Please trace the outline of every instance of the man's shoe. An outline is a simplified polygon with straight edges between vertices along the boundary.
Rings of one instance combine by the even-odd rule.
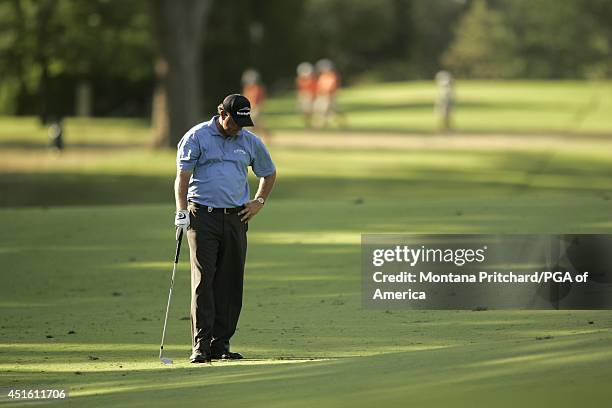
[[[238,352],[232,352],[226,351],[219,354],[213,354],[212,357],[213,359],[224,360],[237,360],[245,358]]]
[[[209,354],[201,352],[202,351],[195,351],[197,352],[193,352],[189,359],[191,363],[211,363],[211,357]]]

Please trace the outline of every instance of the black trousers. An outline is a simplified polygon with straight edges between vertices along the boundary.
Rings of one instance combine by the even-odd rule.
[[[191,305],[192,349],[207,353],[220,354],[229,350],[230,340],[236,330],[242,305],[244,269],[246,257],[248,224],[241,222],[238,213],[209,212],[207,208],[190,203],[188,208],[190,213],[190,228],[187,233],[190,250],[191,270]]]

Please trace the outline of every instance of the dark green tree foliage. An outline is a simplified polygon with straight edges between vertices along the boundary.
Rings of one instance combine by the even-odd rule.
[[[407,17],[410,12],[410,2],[401,0],[381,0],[374,2],[367,0],[311,0],[306,3],[306,8],[303,23],[307,36],[309,55],[310,59],[328,58],[335,62],[343,74],[360,73],[373,68],[379,64],[407,57],[409,47],[408,40],[411,30],[410,21]]]
[[[474,0],[456,30],[456,37],[441,60],[447,67],[466,77],[537,78],[609,78],[612,71],[611,55],[612,47],[612,2],[605,0],[489,0],[486,8],[484,0]],[[491,63],[505,61],[510,65],[497,64],[496,75],[487,75],[481,69],[488,64],[491,72]],[[486,56],[489,63],[482,63]]]
[[[26,35],[26,31],[32,31],[26,25],[26,21],[33,20],[33,16],[25,16],[26,12],[19,1],[2,1],[0,5],[0,78],[0,107],[3,113],[20,113],[17,107],[26,103],[21,100],[27,93],[31,86],[25,67],[33,65],[33,47],[31,35]]]
[[[589,45],[595,60],[590,62],[585,72],[585,76],[599,79],[612,77],[612,1],[608,0],[590,0],[579,3],[582,14],[590,16],[589,23],[592,24],[589,39]]]
[[[411,12],[411,2],[404,0],[383,0],[374,2],[366,0],[311,0],[307,3],[303,23],[306,33],[310,60],[329,58],[335,62],[343,74],[361,73],[373,69],[379,64],[388,63],[400,60],[406,61],[409,53],[409,39],[411,35],[411,28],[409,16]]]
[[[413,0],[411,20],[413,25],[413,36],[410,45],[410,71],[415,77],[431,79],[440,68],[440,57],[448,47],[454,37],[456,24],[466,8],[466,1],[458,0]]]
[[[291,87],[296,66],[301,60],[306,51],[303,44],[303,34],[300,25],[303,15],[304,2],[298,1],[273,0],[263,2],[246,0],[214,0],[213,9],[209,17],[209,24],[204,44],[203,84],[204,90],[205,115],[215,111],[216,106],[224,96],[231,92],[239,92],[241,88],[241,75],[246,68],[253,68],[259,71],[266,86],[271,90]]]
[[[152,77],[152,47],[147,9],[143,0],[125,2],[100,0],[87,2],[64,0],[14,0],[0,2],[0,74],[3,79],[0,92],[14,105],[4,109],[21,114],[64,115],[73,113],[76,84],[83,80],[89,81],[93,88],[94,101],[93,112],[99,115],[146,114],[143,108],[150,97],[150,84]]]
[[[468,11],[462,18],[457,27],[456,36],[449,49],[442,57],[443,65],[449,69],[456,75],[460,77],[485,78],[510,78],[515,77],[521,73],[523,68],[523,62],[518,53],[517,37],[500,12],[490,9],[485,0],[475,0]]]
[[[524,63],[524,70],[520,73],[525,76],[541,78],[574,78],[583,77],[588,66],[594,63],[597,58],[597,54],[593,48],[596,43],[598,34],[593,28],[593,17],[583,11],[582,3],[587,4],[588,0],[584,2],[568,0],[563,1],[549,0],[530,1],[526,0],[504,1],[502,5],[519,43],[516,58],[521,58]]]
[[[2,78],[1,89],[4,99],[12,99],[16,100],[10,110],[17,114],[26,113],[39,113],[44,121],[48,113],[48,95],[53,91],[51,82],[53,58],[56,49],[56,45],[53,39],[59,35],[61,28],[56,15],[57,0],[26,1],[14,0],[2,2],[0,7],[0,74]]]
[[[151,95],[153,44],[151,40],[150,19],[145,3],[141,0],[122,2],[99,0],[95,2],[62,1],[67,8],[66,13],[70,18],[60,49],[66,53],[67,65],[75,67],[76,72],[70,74],[78,80],[90,80],[93,86],[94,106],[94,114],[115,116],[130,115],[147,115],[149,102]]]
[[[345,84],[353,79],[398,80],[430,78],[444,65],[460,76],[488,78],[611,78],[612,71],[612,1],[608,0],[371,0],[312,0],[294,1],[214,0],[204,35],[201,91],[204,104],[201,114],[206,118],[225,94],[240,90],[240,75],[248,67],[258,69],[270,92],[292,88],[298,62],[329,58],[337,64]],[[85,80],[93,88],[93,114],[113,116],[131,115],[149,116],[155,81],[154,68],[156,58],[149,0],[2,0],[0,8],[0,113],[35,114],[40,116],[74,114],[76,86]]]

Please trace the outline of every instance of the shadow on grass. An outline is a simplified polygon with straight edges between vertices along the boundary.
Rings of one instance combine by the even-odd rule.
[[[556,164],[554,168],[549,168],[536,155],[512,154],[507,157],[490,156],[486,159],[497,158],[497,163],[490,168],[458,170],[454,168],[419,168],[406,164],[395,166],[389,178],[383,175],[363,177],[357,176],[342,177],[326,176],[280,176],[274,191],[274,199],[310,199],[314,197],[351,202],[367,199],[410,200],[429,197],[467,198],[488,197],[529,190],[535,177],[545,175],[546,179],[540,181],[535,189],[541,193],[565,194],[575,192],[585,192],[603,194],[610,190],[610,183],[606,184],[603,179],[612,175],[612,169],[604,164],[574,162],[572,166]],[[90,205],[171,203],[173,199],[173,177],[158,176],[92,174],[65,171],[53,173],[0,173],[0,207],[33,206]],[[251,179],[251,192],[256,191],[256,182]],[[589,176],[599,178],[594,182],[589,184]]]
[[[109,151],[115,151],[128,148],[145,148],[148,146],[144,143],[140,143],[125,141],[110,141],[106,143],[101,142],[98,140],[91,142],[72,142],[68,139],[64,141],[66,150],[95,150],[104,152]],[[38,151],[51,150],[50,146],[43,140],[39,141],[29,140],[6,140],[4,141],[0,141],[0,149],[22,149],[30,151]]]
[[[95,174],[86,174],[75,172],[60,172],[56,173],[0,173],[0,207],[23,206],[36,206],[87,205],[134,204],[171,202],[173,198],[172,191],[174,181],[171,177]]]
[[[340,101],[339,107],[342,112],[348,114],[352,113],[373,112],[377,112],[391,110],[404,110],[408,113],[413,110],[421,110],[433,111],[435,104],[435,99],[429,101],[420,101],[410,102],[400,101],[387,103],[381,102],[372,103],[364,102],[344,102]],[[457,109],[476,109],[484,111],[506,110],[523,111],[528,111],[530,112],[542,110],[544,104],[535,102],[531,103],[523,101],[491,101],[485,102],[463,100],[457,103]],[[266,111],[265,115],[270,117],[296,115],[296,111],[292,104],[288,104],[283,106],[277,105],[272,109]],[[560,108],[575,110],[575,105],[570,102],[558,101],[557,105],[552,105],[544,106],[551,110]]]
[[[608,141],[612,140],[612,133],[604,131],[590,131],[568,130],[560,128],[546,129],[529,129],[523,130],[491,127],[471,129],[472,128],[460,128],[445,132],[434,128],[413,127],[409,126],[396,127],[391,124],[386,125],[382,127],[375,124],[371,126],[363,126],[361,127],[351,126],[350,117],[345,126],[339,126],[334,123],[331,127],[320,129],[307,129],[301,124],[301,120],[298,120],[295,125],[281,125],[272,127],[272,132],[279,131],[302,131],[314,135],[324,135],[328,133],[335,134],[345,134],[353,136],[372,137],[372,134],[389,134],[409,137],[427,135],[445,136],[451,140],[454,135],[465,137],[470,137],[479,138],[485,136],[495,135],[516,136],[528,136],[534,139],[555,137],[556,138],[578,140]]]
[[[155,401],[158,406],[193,404],[206,400],[207,405],[236,406],[380,406],[401,406],[406,399],[420,406],[499,406],[500,402],[509,401],[505,406],[530,406],[535,401],[555,401],[554,406],[573,406],[577,399],[591,406],[604,406],[610,393],[606,383],[611,371],[612,355],[609,337],[589,336],[547,341],[546,345],[533,341],[525,342],[507,341],[407,352],[392,352],[371,356],[326,361],[260,365],[222,364],[205,367],[182,366],[178,367],[161,367],[156,365],[115,367],[105,371],[83,370],[76,373],[69,366],[63,371],[49,371],[23,368],[10,374],[13,380],[11,385],[40,384],[70,387],[72,402],[89,406],[128,405],[145,406]],[[60,362],[66,356],[59,354],[52,357]]]

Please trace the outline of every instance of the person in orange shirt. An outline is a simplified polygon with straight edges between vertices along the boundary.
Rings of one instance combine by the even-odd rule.
[[[245,70],[242,76],[242,93],[249,101],[251,105],[251,116],[255,124],[255,129],[258,129],[267,145],[271,143],[271,133],[265,126],[261,117],[266,98],[266,90],[261,80],[260,74],[254,69],[250,68]]]
[[[340,126],[345,126],[345,121],[343,116],[338,110],[336,97],[337,91],[340,85],[340,78],[331,60],[323,59],[317,62],[316,67],[318,73],[317,88],[317,95],[314,104],[314,111],[316,115],[315,127],[324,127],[328,125],[333,116]]]
[[[312,124],[313,107],[317,91],[317,77],[315,73],[314,68],[309,62],[301,62],[297,68],[296,86],[297,92],[297,99],[298,107],[304,118],[305,127],[310,128]]]

